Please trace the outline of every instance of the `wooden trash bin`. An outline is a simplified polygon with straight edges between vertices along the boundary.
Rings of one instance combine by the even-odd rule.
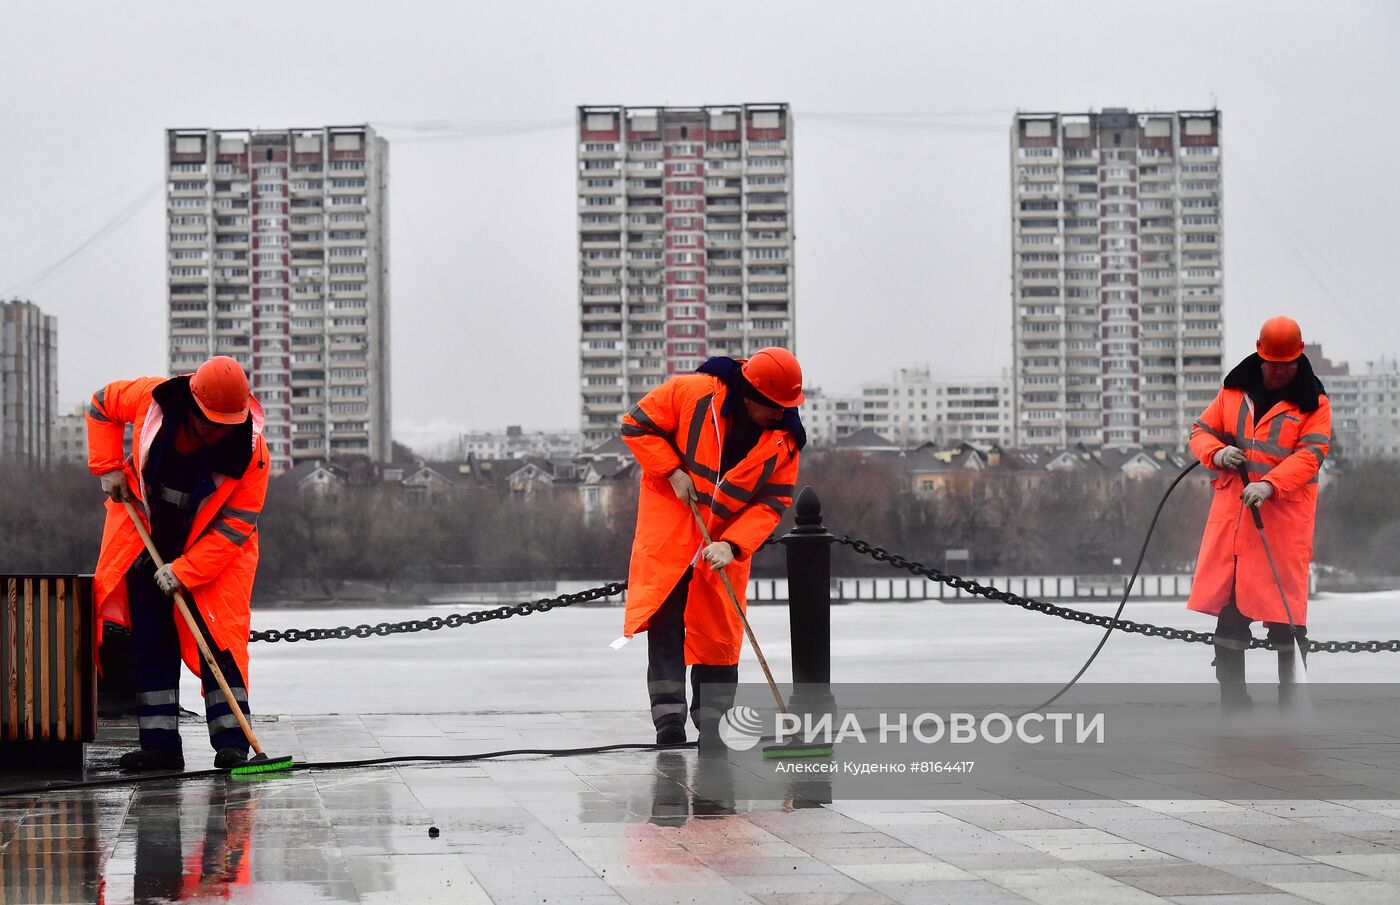
[[[94,617],[92,602],[92,575],[18,575],[0,574],[0,767],[81,768],[85,743],[95,739],[97,726],[97,696]]]

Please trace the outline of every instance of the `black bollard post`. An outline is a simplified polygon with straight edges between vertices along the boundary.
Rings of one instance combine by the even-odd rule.
[[[796,500],[795,528],[780,540],[786,546],[791,644],[793,667],[794,699],[791,708],[794,712],[829,713],[835,708],[831,692],[831,634],[830,621],[831,599],[831,545],[835,538],[823,527],[820,501],[812,487],[803,488]]]

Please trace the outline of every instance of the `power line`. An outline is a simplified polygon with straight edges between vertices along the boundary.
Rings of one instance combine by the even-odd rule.
[[[1379,334],[1374,330],[1369,330],[1358,320],[1351,306],[1340,298],[1309,262],[1309,256],[1315,258],[1335,276],[1337,272],[1327,263],[1325,258],[1308,244],[1302,233],[1294,228],[1265,198],[1264,194],[1258,190],[1247,167],[1241,168],[1237,167],[1231,171],[1243,177],[1242,183],[1253,200],[1265,214],[1270,226],[1292,249],[1294,259],[1336,308],[1353,326],[1361,336],[1372,340]],[[1385,316],[1389,321],[1390,313],[1386,310]]]
[[[163,181],[163,176],[153,181],[139,193],[137,197],[70,251],[43,268],[0,292],[0,296],[14,296],[22,292],[26,294],[38,288],[63,272],[76,260],[106,237],[117,231],[134,217],[157,192]]]

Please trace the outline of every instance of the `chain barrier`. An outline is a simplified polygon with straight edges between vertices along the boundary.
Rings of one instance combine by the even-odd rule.
[[[837,543],[850,547],[858,554],[869,556],[876,561],[978,596],[1067,620],[1107,628],[1111,626],[1119,631],[1192,643],[1213,644],[1215,634],[1114,618],[1107,615],[1099,615],[1024,597],[935,569],[845,534],[837,539]],[[1387,641],[1319,641],[1308,639],[1307,652],[1345,653],[1375,652],[1400,652],[1400,639]],[[1270,642],[1266,639],[1252,638],[1250,648],[1270,648]]]
[[[626,589],[626,582],[612,582],[605,585],[574,593],[490,609],[395,623],[366,624],[350,627],[268,630],[250,632],[250,642],[290,642],[357,638],[382,637],[397,634],[453,628],[544,612],[578,603],[598,600],[620,594]]]
[[[627,581],[611,583],[574,593],[491,609],[449,614],[448,616],[373,625],[366,624],[350,627],[266,630],[250,632],[249,641],[266,643],[331,640],[346,640],[354,638],[386,637],[390,635],[453,628],[544,612],[578,603],[594,601],[619,595],[627,589]],[[759,546],[760,550],[779,543],[777,537],[770,537]]]

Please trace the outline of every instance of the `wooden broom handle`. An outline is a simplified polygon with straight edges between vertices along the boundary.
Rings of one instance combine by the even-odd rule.
[[[743,625],[745,632],[761,666],[780,711],[787,715],[788,710],[779,690],[759,644],[752,630],[726,572],[721,568],[716,569],[728,594],[730,600]],[[706,527],[694,499],[689,499],[688,503],[706,546],[712,543]]]

